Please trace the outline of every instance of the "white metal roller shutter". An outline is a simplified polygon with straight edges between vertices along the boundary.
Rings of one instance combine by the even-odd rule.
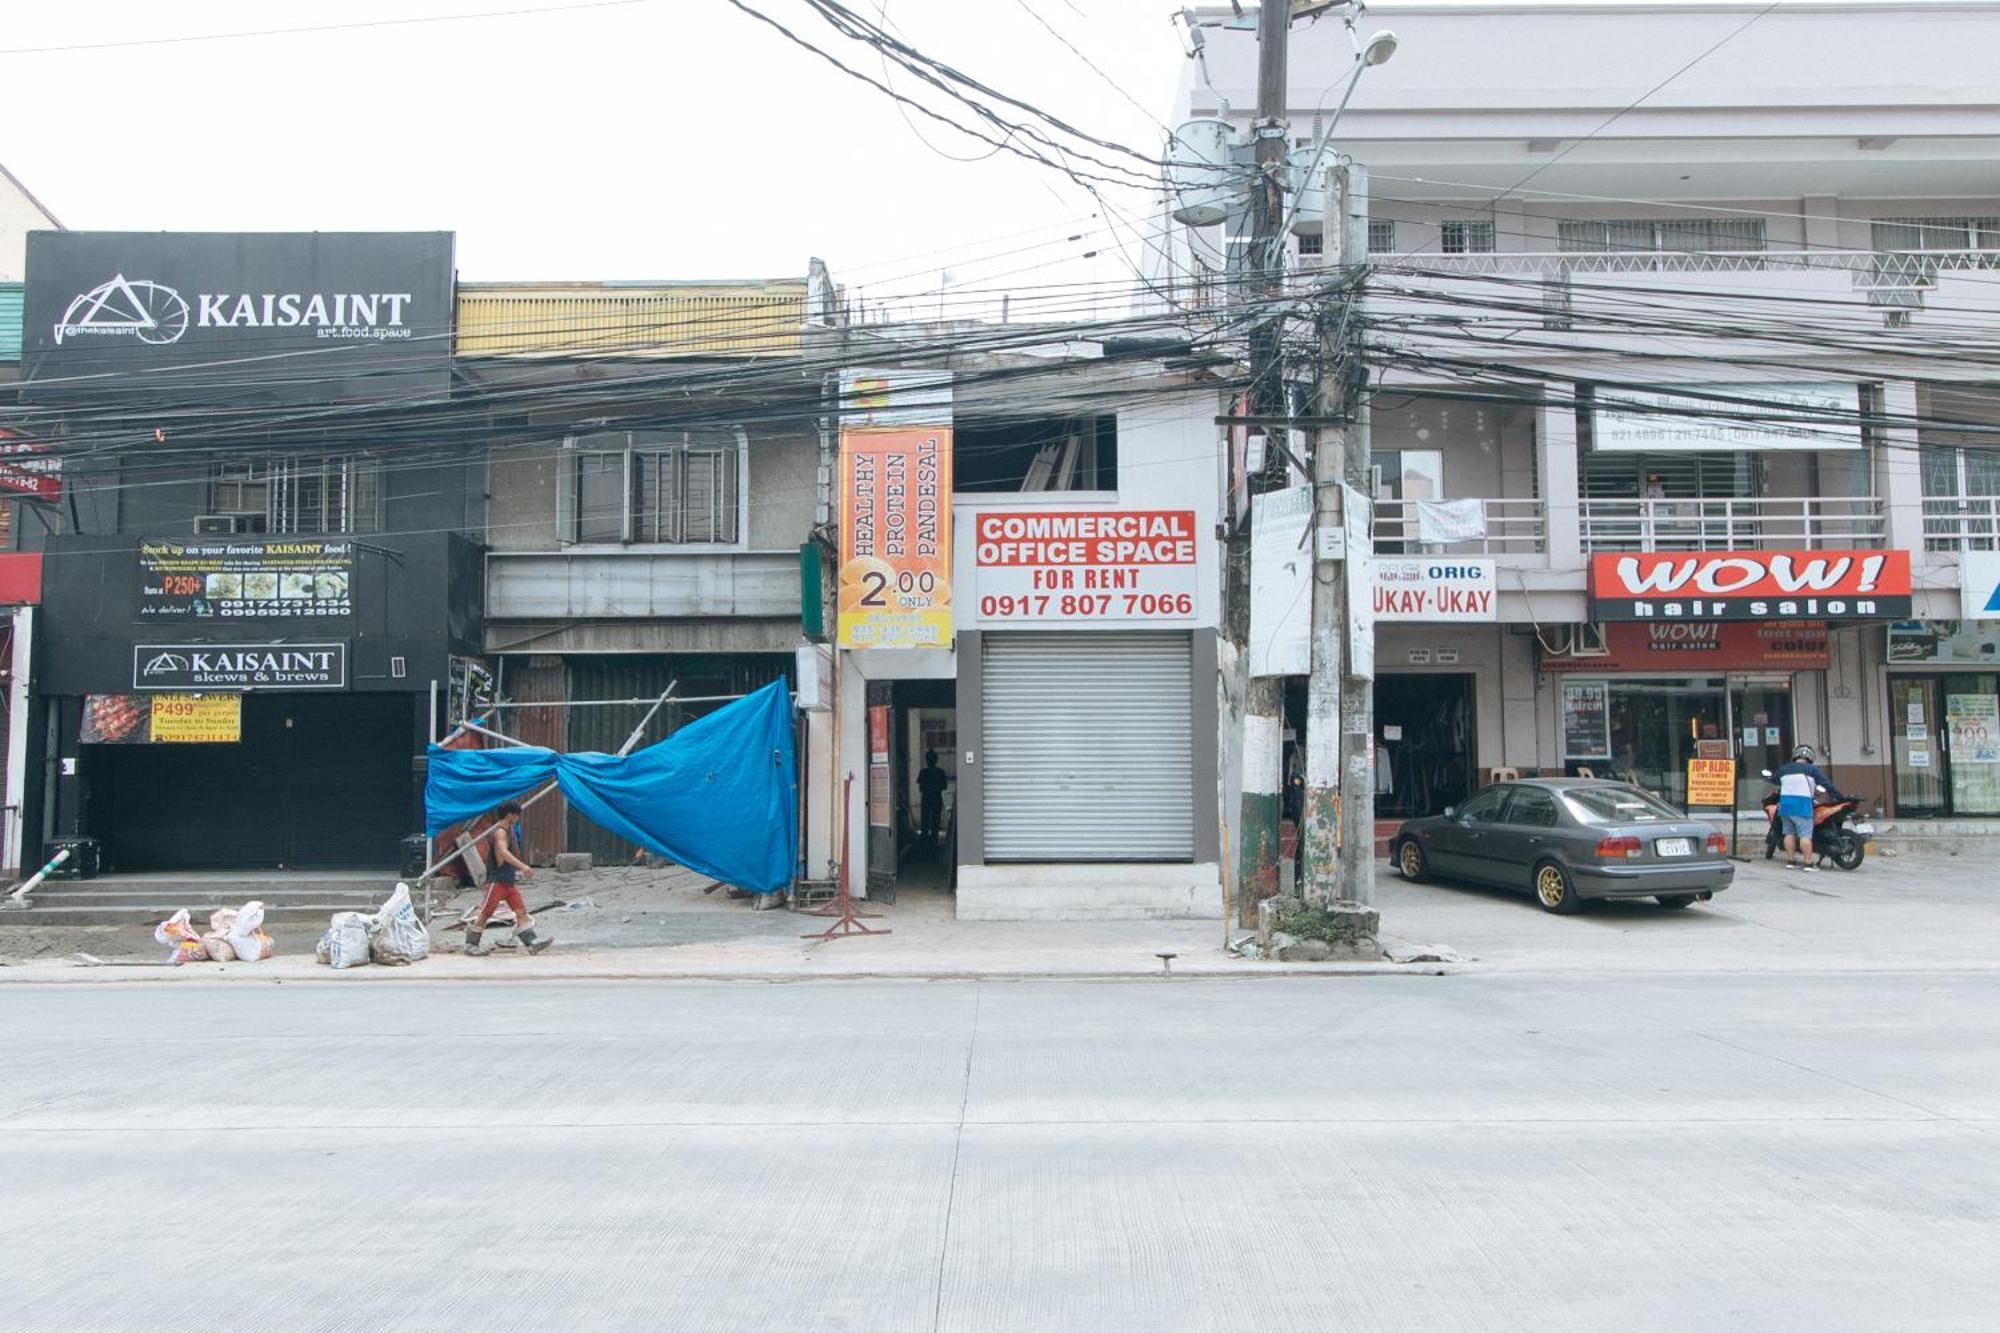
[[[1021,633],[989,633],[985,638],[982,673],[985,860],[991,861],[1192,861],[1193,855],[1191,640],[1185,632]]]

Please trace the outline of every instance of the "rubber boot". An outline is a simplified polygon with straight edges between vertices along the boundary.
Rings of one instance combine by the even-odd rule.
[[[465,933],[464,953],[468,956],[481,956],[489,951],[481,942],[482,929],[468,926]]]
[[[531,926],[516,931],[516,937],[525,948],[530,955],[536,955],[547,949],[553,942],[552,938],[540,936],[536,928]]]

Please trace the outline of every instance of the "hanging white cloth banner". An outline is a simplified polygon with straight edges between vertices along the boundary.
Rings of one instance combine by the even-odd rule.
[[[1419,542],[1426,544],[1445,544],[1485,540],[1487,533],[1482,501],[1476,498],[1456,500],[1415,500]]]

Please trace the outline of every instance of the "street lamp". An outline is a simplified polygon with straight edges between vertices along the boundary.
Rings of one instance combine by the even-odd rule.
[[[1363,45],[1350,24],[1349,35],[1355,47],[1353,71],[1309,165],[1299,179],[1299,187],[1271,244],[1274,251],[1288,232],[1300,209],[1307,186],[1319,170],[1340,118],[1365,70],[1388,62],[1398,49],[1399,40],[1393,31],[1386,29],[1375,32]],[[1344,262],[1352,262],[1351,257],[1344,257]]]

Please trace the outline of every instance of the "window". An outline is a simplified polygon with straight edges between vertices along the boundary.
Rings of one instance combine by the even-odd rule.
[[[1939,250],[2000,250],[2000,216],[1955,217],[1876,219],[1872,225],[1873,248],[1884,251]]]
[[[1441,223],[1440,242],[1442,252],[1447,254],[1492,253],[1495,249],[1495,227],[1492,221],[1462,220],[1447,220]]]
[[[1565,803],[1574,817],[1586,825],[1596,825],[1664,820],[1679,820],[1685,817],[1677,810],[1647,793],[1634,787],[1578,787],[1564,793]]]
[[[1513,788],[1505,819],[1510,824],[1537,827],[1554,827],[1557,822],[1557,809],[1552,795],[1544,789],[1524,786]]]
[[[284,457],[218,464],[211,475],[208,513],[238,516],[239,530],[277,533],[328,534],[377,532],[381,527],[382,471],[380,460],[363,454],[307,457]]]
[[[1511,788],[1504,786],[1487,788],[1471,797],[1458,812],[1460,818],[1469,823],[1488,824],[1500,822],[1503,804]]]
[[[732,544],[738,541],[740,438],[735,431],[602,431],[572,438],[566,460],[564,537],[576,543]]]
[[[1395,253],[1396,247],[1395,221],[1371,219],[1368,224],[1368,251],[1372,254]]]
[[[1037,492],[1108,491],[1117,489],[1117,417],[1111,414],[1064,418],[1027,418],[965,422],[954,432],[954,492]]]
[[[1766,248],[1765,222],[1760,218],[1674,218],[1646,220],[1567,220],[1558,223],[1559,248],[1566,252],[1617,253],[1689,253],[1761,251]]]
[[[1324,254],[1324,237],[1319,234],[1302,234],[1297,237],[1298,253],[1302,256],[1318,256]]]

